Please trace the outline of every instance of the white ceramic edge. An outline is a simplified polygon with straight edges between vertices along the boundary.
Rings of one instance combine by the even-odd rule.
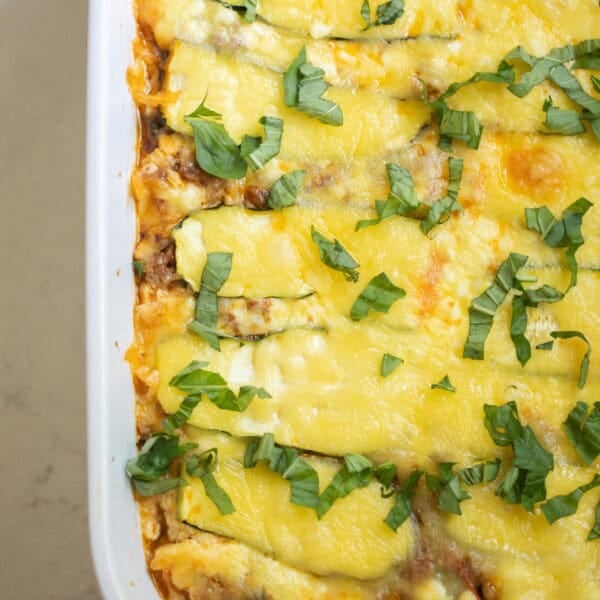
[[[135,159],[136,127],[135,110],[126,85],[126,70],[131,60],[131,43],[135,33],[132,0],[89,0],[89,19],[87,124],[86,233],[88,480],[89,526],[94,568],[105,600],[155,600],[158,595],[150,579],[143,554],[138,514],[124,470],[126,460],[135,453],[135,424],[133,388],[130,373],[123,356],[132,338],[132,315],[134,296],[131,257],[135,235],[135,214],[129,191],[129,175]]]

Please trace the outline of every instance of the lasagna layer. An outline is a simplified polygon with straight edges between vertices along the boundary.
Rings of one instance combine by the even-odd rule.
[[[600,9],[596,1],[381,0],[136,0],[139,33],[128,80],[140,114],[140,144],[131,183],[137,211],[135,338],[127,354],[134,378],[140,455],[127,466],[139,501],[146,559],[161,597],[170,600],[215,598],[435,600],[594,599],[600,597],[600,452],[597,351],[600,344],[600,40]],[[307,85],[308,107],[298,100],[301,86]],[[333,125],[322,106],[343,116]],[[303,54],[306,64],[289,77]]]

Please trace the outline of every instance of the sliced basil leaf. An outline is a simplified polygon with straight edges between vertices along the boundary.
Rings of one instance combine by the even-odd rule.
[[[287,106],[292,107],[325,124],[339,126],[343,125],[343,114],[338,104],[322,97],[330,85],[324,81],[325,72],[307,61],[306,49],[304,46],[284,75],[284,101]]]
[[[478,150],[483,128],[475,113],[455,110],[448,107],[446,100],[451,97],[464,87],[482,82],[506,83],[508,84],[514,82],[514,68],[504,60],[500,64],[496,72],[477,72],[468,80],[451,84],[442,96],[430,103],[439,123],[440,134],[439,147],[447,152],[451,152],[453,140],[464,141],[469,148]]]
[[[188,485],[184,479],[176,478],[166,478],[164,479],[160,479],[156,481],[147,481],[136,479],[132,479],[133,486],[138,494],[143,497],[149,497],[163,494],[174,489]]]
[[[569,70],[560,63],[550,71],[550,77],[560,88],[565,94],[569,98],[584,109],[594,114],[600,113],[600,101],[586,93],[579,82]]]
[[[456,94],[462,88],[481,82],[504,83],[509,84],[513,82],[515,77],[514,67],[503,60],[498,67],[497,72],[477,72],[468,80],[451,84],[444,93],[440,97],[441,100],[445,100]]]
[[[144,272],[144,265],[143,261],[137,261],[137,260],[132,262],[132,267],[137,278],[141,278]]]
[[[205,339],[213,349],[220,351],[219,336],[217,332],[218,306],[217,295],[231,273],[233,255],[230,253],[216,252],[208,254],[205,266],[202,274],[200,288],[195,308],[195,318],[193,331]]]
[[[553,105],[552,98],[548,98],[544,103],[543,110],[546,114],[546,116],[544,124],[549,131],[562,135],[569,136],[584,133],[586,130],[581,121],[579,113],[573,110],[567,110],[558,108]]]
[[[434,201],[429,208],[426,216],[420,225],[422,232],[426,235],[437,225],[442,223],[449,218],[451,212],[462,211],[463,209],[457,199],[461,184],[463,168],[463,160],[452,157],[450,157],[448,162],[449,174],[449,182],[447,190],[447,194],[444,198]]]
[[[390,186],[390,191],[386,201],[377,200],[375,204],[377,215],[377,219],[359,221],[356,226],[355,230],[359,230],[365,227],[375,225],[386,219],[396,215],[408,215],[419,209],[420,203],[416,195],[413,178],[409,171],[403,167],[389,162],[386,166],[386,171]]]
[[[401,488],[396,497],[395,504],[386,517],[384,521],[394,532],[411,516],[412,512],[411,502],[414,490],[424,472],[416,470],[412,473]]]
[[[493,324],[494,317],[497,310],[506,298],[509,292],[515,285],[515,279],[518,272],[527,262],[528,257],[520,254],[511,253],[507,259],[501,264],[493,284],[485,290],[483,294],[473,300],[469,308],[469,331],[463,352],[463,357],[478,360],[483,360],[485,343]]]
[[[359,455],[347,455],[345,458],[345,465],[335,475],[329,484],[322,493],[319,498],[316,510],[318,518],[321,519],[337,500],[345,497],[356,489],[366,487],[373,481],[374,475],[374,468],[372,463],[364,457]]]
[[[553,349],[554,345],[554,341],[552,340],[547,342],[539,344],[536,347],[537,350],[548,351]]]
[[[578,382],[578,387],[582,390],[585,385],[589,369],[591,353],[591,344],[585,335],[578,331],[554,331],[549,334],[554,339],[567,339],[578,338],[584,341],[587,345],[587,350],[582,359],[580,367]]]
[[[431,385],[431,389],[438,389],[447,391],[455,393],[456,389],[451,383],[449,379],[448,375],[445,375],[442,380],[438,383]]]
[[[320,233],[311,225],[311,235],[313,242],[318,246],[321,261],[326,265],[332,269],[342,272],[348,281],[357,282],[359,278],[359,274],[356,269],[360,266],[336,238],[332,243]]]
[[[242,140],[240,152],[242,157],[247,163],[253,171],[263,168],[270,160],[279,154],[281,145],[281,141],[283,133],[284,123],[282,119],[273,117],[263,116],[259,122],[264,126],[265,134],[264,139],[246,135]]]
[[[395,285],[384,272],[371,279],[354,303],[351,309],[351,318],[356,321],[365,318],[371,310],[382,313],[387,313],[395,302],[406,295],[406,291]]]
[[[273,434],[267,434],[262,438],[253,440],[248,444],[244,458],[244,468],[252,468],[260,461],[267,461],[271,470],[277,473],[290,482],[291,486],[291,502],[298,505],[316,509],[319,498],[319,478],[315,469],[306,461],[300,457],[298,451],[292,448],[283,448],[274,443]]]
[[[374,468],[374,476],[382,485],[381,492],[382,498],[388,498],[394,495],[395,491],[392,486],[397,474],[397,468],[395,464],[391,463],[385,463]]]
[[[432,492],[437,495],[437,505],[440,510],[458,515],[462,514],[460,503],[471,498],[470,494],[461,488],[458,475],[453,473],[453,467],[455,463],[442,463],[438,465],[438,477],[427,473],[426,478],[428,489]]]
[[[527,511],[532,512],[535,503],[546,500],[546,487],[545,482],[549,473],[554,467],[554,458],[538,441],[532,429],[528,426],[523,426],[519,419],[517,407],[513,401],[500,406],[484,405],[485,425],[494,443],[500,446],[512,446],[515,457],[511,466],[497,488],[496,494],[511,504],[522,504]]]
[[[592,480],[588,484],[580,486],[568,494],[556,496],[541,505],[541,509],[547,519],[548,523],[552,524],[559,519],[575,514],[578,508],[579,502],[585,493],[596,487],[600,486],[600,474],[596,474]]]
[[[221,118],[220,114],[204,106],[205,98],[195,111],[185,117],[186,122],[190,124],[193,130],[196,150],[196,158],[199,165],[205,172],[224,179],[240,179],[246,175],[247,165],[241,155],[240,149],[228,134],[223,125],[216,121]]]
[[[577,284],[578,266],[575,255],[578,249],[583,245],[584,241],[581,229],[583,218],[593,204],[582,196],[563,211],[561,221],[557,220],[546,206],[533,209],[525,208],[526,225],[528,229],[538,232],[547,246],[552,248],[567,247],[566,257],[571,273],[571,279],[567,291]]]
[[[589,39],[574,46],[570,44],[566,46],[552,49],[545,57],[539,58],[531,55],[520,46],[515,48],[503,60],[520,60],[529,66],[530,70],[523,75],[520,81],[509,86],[509,91],[519,97],[523,97],[549,77],[553,69],[561,64],[575,60],[573,68],[580,68],[590,60],[597,56],[600,48],[600,39]]]
[[[591,465],[600,453],[600,402],[596,402],[588,416],[588,404],[579,400],[575,407],[569,414],[563,425],[566,434],[570,442],[586,464]]]
[[[294,205],[307,171],[300,170],[296,170],[282,176],[273,185],[269,193],[268,202],[269,209],[280,209]]]
[[[495,480],[498,476],[500,471],[501,463],[500,459],[496,459],[491,461],[487,461],[467,468],[461,469],[458,473],[459,478],[467,485],[471,486],[482,483],[487,483]]]
[[[527,315],[527,307],[532,307],[536,308],[541,303],[556,303],[564,298],[564,294],[552,287],[544,284],[542,287],[535,289],[528,289],[522,295],[514,297],[512,301],[512,311],[510,335],[514,345],[519,362],[523,366],[528,362],[531,357],[531,346],[525,335],[528,320]]]
[[[403,359],[390,354],[385,353],[383,356],[380,369],[380,373],[382,377],[386,377],[390,375],[394,370],[404,362]]]
[[[242,386],[237,396],[227,385],[224,379],[217,373],[205,370],[200,364],[194,361],[170,380],[169,385],[178,389],[194,397],[205,395],[214,404],[221,409],[237,412],[244,412],[256,396],[263,399],[272,397],[262,388],[257,388],[253,386]]]
[[[377,218],[368,220],[361,220],[356,225],[355,230],[378,224],[382,221],[396,215],[402,215],[422,220],[420,227],[425,235],[434,227],[447,219],[450,212],[463,210],[457,199],[462,178],[463,160],[452,157],[448,160],[449,179],[447,194],[444,198],[435,201],[430,205],[420,202],[417,197],[414,188],[414,181],[409,171],[403,167],[391,163],[386,165],[387,174],[390,184],[390,191],[386,201],[376,200],[375,205]]]
[[[165,433],[155,433],[146,441],[137,457],[128,461],[126,469],[128,475],[140,495],[145,496],[160,494],[180,486],[187,484],[179,479],[161,479],[167,473],[173,462],[190,450],[196,448],[198,444],[188,443],[180,445],[178,437]]]
[[[201,396],[187,396],[181,403],[176,413],[172,414],[163,421],[163,427],[168,433],[172,433],[183,426],[190,418],[193,411],[201,401]]]
[[[439,99],[432,102],[431,106],[437,118],[440,132],[440,137],[438,145],[441,149],[447,152],[452,152],[452,140],[464,141],[468,148],[474,149],[478,149],[483,131],[483,127],[475,113],[471,112],[455,110],[448,107],[444,100]]]
[[[201,479],[207,496],[215,505],[222,515],[227,515],[236,511],[229,496],[224,489],[219,486],[213,474],[218,462],[218,448],[213,448],[200,454],[192,455],[186,462],[185,468],[189,476]]]
[[[360,13],[366,24],[364,30],[377,26],[394,24],[404,13],[404,0],[392,0],[385,2],[377,7],[376,16],[374,23],[371,19],[371,10],[369,0],[364,0]]]
[[[596,92],[600,93],[600,78],[597,77],[591,74],[590,79],[593,87]],[[600,70],[600,65],[595,69]]]
[[[600,539],[600,502],[598,502],[595,511],[595,522],[587,538],[588,541],[592,541],[595,540]]]
[[[206,107],[205,103],[208,95],[208,91],[203,100],[199,106],[191,113],[186,117],[193,118],[213,118],[217,120],[221,119],[222,115],[218,112]]]
[[[244,0],[245,13],[244,18],[247,22],[251,23],[255,21],[257,16],[257,12],[258,0]]]

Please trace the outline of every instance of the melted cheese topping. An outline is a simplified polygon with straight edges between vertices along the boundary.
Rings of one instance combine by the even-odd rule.
[[[442,512],[422,482],[415,491],[414,515],[395,533],[382,522],[394,501],[381,497],[378,484],[351,492],[318,521],[314,511],[289,503],[289,483],[262,465],[245,470],[241,462],[248,438],[272,433],[279,444],[304,449],[324,488],[340,467],[343,454],[363,453],[377,464],[391,460],[399,468],[398,485],[417,467],[433,474],[441,462],[457,462],[455,470],[487,459],[502,458],[504,475],[513,453],[494,444],[484,425],[482,405],[516,401],[521,419],[554,457],[555,467],[547,479],[548,499],[591,481],[600,461],[584,467],[561,426],[577,400],[593,404],[600,392],[595,350],[584,389],[576,385],[586,345],[580,340],[558,340],[551,352],[536,351],[523,369],[518,363],[510,334],[512,292],[496,313],[482,362],[463,359],[471,301],[491,284],[501,262],[513,251],[530,256],[522,274],[563,291],[570,282],[564,248],[548,248],[537,233],[526,230],[524,209],[547,206],[556,216],[582,195],[595,203],[583,219],[584,245],[578,250],[579,280],[562,301],[529,309],[526,335],[534,348],[557,330],[582,330],[594,350],[600,347],[600,144],[591,132],[571,137],[547,134],[542,106],[549,95],[560,108],[580,110],[552,83],[544,82],[519,99],[501,84],[483,83],[463,88],[447,102],[452,109],[475,112],[485,129],[476,152],[455,141],[451,154],[465,161],[458,201],[464,209],[424,237],[416,220],[398,216],[356,232],[357,221],[374,218],[374,203],[390,192],[384,166],[393,162],[410,170],[418,198],[428,204],[446,195],[448,155],[437,147],[440,131],[422,89],[432,98],[478,71],[495,71],[503,57],[518,44],[536,56],[599,35],[600,13],[596,0],[406,0],[403,15],[392,25],[364,29],[360,0],[259,0],[257,21],[246,22],[242,0],[137,0],[141,34],[130,79],[142,116],[153,113],[156,121],[145,127],[139,162],[132,177],[141,233],[134,257],[145,265],[135,313],[136,341],[128,353],[138,390],[138,428],[143,438],[159,428],[162,417],[176,412],[185,396],[168,382],[193,360],[208,362],[235,392],[244,384],[266,388],[271,398],[255,398],[243,413],[221,410],[204,397],[180,435],[220,452],[214,478],[231,498],[236,512],[222,517],[199,480],[182,474],[189,484],[143,513],[150,568],[160,575],[166,598],[193,598],[267,596],[276,600],[409,597],[419,600],[595,599],[600,597],[600,545],[585,538],[593,525],[600,489],[585,494],[575,514],[549,525],[538,507],[531,513],[496,496],[496,482],[467,488],[472,497],[461,504],[462,516]],[[204,174],[195,162],[191,128],[184,119],[206,96],[206,105],[222,114],[225,128],[238,144],[244,135],[263,135],[259,120],[264,114],[285,120],[281,152],[263,168],[239,180],[222,181]],[[283,104],[283,74],[303,46],[330,86],[324,96],[341,105],[344,126],[327,126]],[[207,257],[210,252],[232,252],[234,267],[219,293],[217,331],[243,340],[222,339],[220,353],[188,330]],[[360,322],[350,319],[351,306],[372,277],[383,272],[407,293],[385,313],[372,312]],[[324,265],[310,235],[312,225],[329,240],[338,239],[360,265],[358,284]],[[265,211],[267,192],[279,177],[299,168],[307,173],[295,206],[279,211]],[[598,98],[589,75],[599,72],[578,68],[572,72],[587,93]],[[379,372],[384,353],[405,361],[385,379]],[[431,388],[448,374],[456,393]],[[373,16],[380,2],[370,2]]]
[[[373,483],[337,501],[321,520],[317,520],[315,512],[291,503],[289,497],[289,483],[261,463],[252,469],[246,469],[241,465],[247,444],[223,435],[192,433],[190,439],[198,444],[201,451],[219,447],[219,462],[214,474],[225,491],[229,494],[236,509],[232,515],[222,516],[214,505],[207,500],[201,480],[184,475],[190,485],[182,489],[178,511],[180,519],[192,525],[238,539],[263,552],[285,563],[322,575],[336,574],[349,575],[363,579],[372,579],[384,576],[394,564],[406,560],[410,554],[414,543],[411,523],[407,520],[396,534],[382,522],[393,505],[392,499],[382,499],[378,483]],[[323,489],[341,466],[329,460],[307,458],[317,472]],[[338,548],[352,548],[352,552],[339,552]]]

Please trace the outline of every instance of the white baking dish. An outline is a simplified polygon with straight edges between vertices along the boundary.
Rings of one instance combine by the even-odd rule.
[[[92,549],[97,576],[106,600],[155,600],[158,596],[148,574],[143,554],[138,514],[124,470],[126,460],[136,453],[135,438],[134,394],[128,367],[124,360],[124,353],[132,338],[132,313],[134,294],[131,260],[135,234],[135,214],[129,191],[129,175],[135,159],[136,127],[135,110],[126,85],[126,70],[131,60],[131,43],[136,32],[131,0],[89,0],[89,25],[87,179],[87,341],[89,518]]]

